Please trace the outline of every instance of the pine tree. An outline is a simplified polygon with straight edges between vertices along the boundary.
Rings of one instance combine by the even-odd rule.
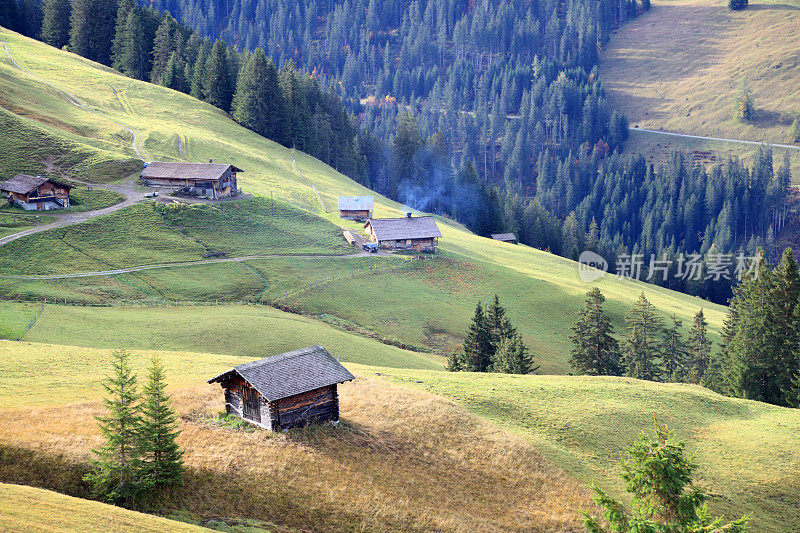
[[[702,383],[711,362],[711,351],[712,343],[708,338],[707,322],[704,317],[702,307],[695,316],[692,327],[689,333],[687,342],[688,356],[688,360],[686,380],[691,383]]]
[[[205,69],[203,83],[203,93],[206,101],[211,104],[225,111],[229,111],[233,94],[233,88],[231,85],[231,76],[227,53],[227,48],[223,41],[217,40],[214,44],[205,65]]]
[[[71,4],[70,0],[44,0],[43,5],[43,18],[41,34],[41,39],[46,43],[57,48],[61,48],[67,45],[69,41],[69,32],[71,12]]]
[[[155,35],[152,54],[153,58],[150,79],[152,83],[160,83],[173,52],[173,29],[175,22],[169,13],[165,13],[162,18]]]
[[[664,372],[666,379],[672,381],[683,381],[686,379],[688,362],[689,356],[687,347],[680,330],[682,323],[674,314],[671,317],[672,325],[668,326],[664,331],[662,340],[661,355]]]
[[[613,326],[603,310],[602,306],[605,300],[599,289],[595,287],[586,294],[586,308],[579,313],[579,318],[572,330],[574,334],[570,337],[574,344],[571,354],[570,363],[573,368],[581,374],[598,375],[621,375],[624,371],[621,361],[621,356],[618,342],[613,336]]]
[[[107,396],[103,402],[109,414],[97,418],[105,443],[94,451],[93,471],[84,478],[93,485],[95,496],[114,504],[129,502],[139,492],[139,481],[136,476],[140,466],[138,439],[141,421],[136,404],[139,398],[137,391],[137,379],[130,365],[130,355],[124,351],[115,351],[112,355],[112,371],[103,384]]]
[[[626,368],[626,375],[633,378],[656,381],[662,377],[663,370],[660,364],[660,352],[658,342],[658,338],[663,328],[663,321],[652,304],[646,298],[643,293],[625,318],[629,332],[623,347],[623,361]]]
[[[709,517],[704,491],[693,484],[692,475],[698,467],[693,460],[684,456],[685,445],[663,426],[656,424],[655,436],[643,433],[638,440],[627,448],[627,456],[621,463],[623,471],[621,476],[632,499],[631,510],[627,511],[622,503],[612,498],[599,488],[593,487],[596,493],[595,502],[602,510],[609,529],[597,518],[588,514],[584,514],[584,525],[593,533],[647,533],[712,532],[743,533],[748,525],[746,516],[724,525],[721,518],[713,519]]]
[[[236,92],[233,99],[232,110],[232,115],[235,120],[244,126],[268,138],[275,139],[279,134],[281,128],[279,121],[283,118],[279,115],[283,110],[277,72],[273,62],[267,58],[263,50],[258,49],[247,58],[238,80]]]
[[[755,103],[753,94],[749,87],[748,79],[744,77],[740,84],[736,107],[737,117],[741,121],[752,121],[755,115]],[[733,1],[742,1],[740,0],[730,0]]]
[[[170,398],[166,392],[165,373],[163,365],[157,357],[151,360],[147,382],[143,389],[141,412],[141,426],[139,432],[139,450],[141,458],[141,479],[145,485],[158,489],[164,489],[182,483],[184,470],[182,459],[183,453],[175,440],[180,432],[177,428],[177,418],[170,404]]]
[[[492,341],[491,334],[482,305],[478,301],[473,318],[463,342],[463,347],[464,357],[462,367],[464,371],[481,372],[486,372],[490,367],[495,350]]]
[[[539,367],[534,365],[534,361],[523,341],[519,334],[515,334],[513,337],[505,337],[497,348],[491,368],[492,371],[497,372],[513,374],[529,374],[535,371]]]

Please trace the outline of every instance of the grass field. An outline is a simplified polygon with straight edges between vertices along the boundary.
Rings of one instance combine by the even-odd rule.
[[[207,529],[162,518],[135,512],[93,501],[67,496],[50,491],[25,486],[0,483],[0,529],[9,532],[36,532],[49,533],[78,531],[104,533],[112,530],[118,532],[196,532],[207,531]]]
[[[794,117],[800,114],[800,63],[797,58],[797,43],[800,36],[800,4],[791,0],[753,1],[745,11],[731,11],[724,0],[654,0],[651,11],[626,24],[615,33],[603,54],[600,71],[611,105],[627,114],[632,126],[703,136],[791,144],[790,127]],[[637,136],[625,150],[658,150],[658,144],[668,143],[672,147],[703,151],[714,150],[719,158],[732,151],[748,158],[756,148],[733,144],[683,140],[662,136]],[[738,86],[745,75],[754,93],[757,111],[755,119],[750,123],[740,123],[734,116]],[[800,150],[793,150],[793,167],[795,179],[800,175]],[[782,150],[775,151],[782,158]]]
[[[320,343],[344,361],[381,366],[407,368],[442,369],[444,361],[441,357],[404,350],[334,328],[320,321],[280,311],[264,306],[245,306],[157,307],[148,308],[128,307],[98,308],[48,305],[37,321],[36,325],[25,338],[27,341],[69,345],[65,350],[80,352],[79,346],[98,348],[117,348],[159,350],[199,351],[250,357],[264,357]],[[16,372],[22,371],[15,362]],[[80,357],[76,357],[76,364],[80,364]]]
[[[797,437],[800,425],[796,410],[724,397],[697,386],[677,384],[662,384],[622,378],[522,376],[393,370],[381,370],[379,374],[393,382],[450,397],[471,411],[493,421],[530,441],[550,460],[576,478],[587,480],[621,495],[624,489],[616,464],[623,449],[643,431],[652,429],[654,417],[678,434],[700,466],[695,480],[709,491],[711,511],[732,517],[750,514],[752,531],[781,533],[795,530],[800,520],[800,460]]]
[[[188,490],[179,492],[167,505],[176,505],[192,517],[231,516],[272,521],[282,525],[320,531],[511,531],[579,531],[579,511],[589,506],[588,492],[540,456],[529,442],[476,417],[455,404],[426,392],[410,390],[375,378],[359,378],[340,387],[341,423],[338,427],[324,427],[277,434],[219,426],[212,421],[223,408],[221,388],[201,383],[211,375],[241,359],[228,356],[164,352],[162,356],[183,432],[179,439],[190,469]],[[70,472],[67,461],[85,462],[100,438],[94,418],[101,410],[97,380],[108,367],[109,351],[2,342],[2,365],[9,365],[15,372],[0,371],[0,453],[6,450],[6,461],[0,463],[0,481],[57,484],[80,492],[81,483]],[[63,383],[57,387],[39,386],[54,380],[50,368],[58,368]],[[375,368],[347,364],[358,376]],[[135,367],[141,368],[148,354],[137,352]],[[23,450],[36,450],[38,460],[32,460]],[[14,462],[30,459],[25,468]]]

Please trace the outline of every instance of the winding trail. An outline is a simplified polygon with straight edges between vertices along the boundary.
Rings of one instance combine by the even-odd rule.
[[[65,99],[71,104],[112,123],[128,131],[132,135],[131,147],[139,159],[144,162],[147,162],[146,155],[141,138],[143,137],[141,133],[131,126],[114,119],[110,118],[99,111],[83,103],[74,95],[57,85],[21,67],[11,54],[6,42],[0,41],[8,58],[17,69],[22,72],[41,82],[46,84],[54,89]],[[116,89],[113,89],[116,95]],[[140,152],[140,144],[142,144]]]
[[[724,138],[718,138],[685,134],[653,130],[635,127],[629,127],[629,131],[638,131],[662,135],[685,138],[714,141],[756,145],[762,145],[789,149],[800,150],[800,146],[787,145],[783,144],[778,144],[761,141],[752,141]]]
[[[47,275],[2,275],[0,278],[23,280],[52,280],[107,276],[158,269],[204,265],[233,262],[241,262],[250,260],[298,258],[329,259],[347,259],[372,256],[385,257],[392,257],[387,253],[372,254],[363,251],[353,254],[343,255],[258,255],[227,258],[220,258],[191,261],[145,265],[100,271]]]

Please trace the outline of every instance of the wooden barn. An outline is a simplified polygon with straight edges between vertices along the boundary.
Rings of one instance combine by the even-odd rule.
[[[39,210],[66,209],[70,207],[69,192],[72,186],[41,176],[19,175],[0,183],[0,190],[14,203],[26,210]]]
[[[501,234],[492,234],[491,237],[492,239],[513,244],[517,244],[517,239],[514,233],[503,233]]]
[[[339,422],[339,410],[337,384],[355,379],[353,375],[321,346],[318,345],[239,365],[209,380],[208,383],[219,383],[225,391],[226,412],[240,417],[247,421],[264,428],[276,431],[305,426],[312,423]]]
[[[238,193],[237,180],[237,173],[244,171],[230,164],[163,162],[155,161],[148,164],[140,174],[143,184],[149,187],[169,187],[183,189],[190,196],[202,196],[212,199],[234,196]]]
[[[374,208],[374,196],[340,196],[338,199],[338,207],[340,218],[349,219],[360,219],[364,220],[372,217],[372,212]]]
[[[399,218],[377,219],[370,219],[365,224],[365,233],[369,235],[371,240],[383,248],[401,250],[413,250],[419,252],[437,252],[438,239],[442,236],[434,218],[429,216],[415,217],[408,212],[405,217]]]

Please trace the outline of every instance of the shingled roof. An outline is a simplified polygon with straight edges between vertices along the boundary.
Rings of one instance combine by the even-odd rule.
[[[376,238],[379,241],[437,238],[442,237],[434,218],[429,216],[424,217],[410,217],[378,219],[371,219],[367,221],[365,225],[371,225]]]
[[[221,178],[229,168],[233,172],[242,172],[244,171],[230,164],[208,163],[193,163],[165,162],[155,161],[150,163],[141,171],[141,177],[146,178],[177,179],[210,180],[216,180]]]
[[[517,242],[516,241],[517,239],[514,233],[503,233],[501,234],[492,234],[491,237],[492,239],[506,242],[511,241]]]
[[[33,176],[20,174],[6,181],[0,182],[0,190],[20,194],[26,194],[34,190],[38,187],[49,181],[64,188],[69,189],[73,188],[70,185],[60,182],[51,179],[43,176]]]
[[[234,374],[238,374],[257,390],[265,398],[271,402],[320,388],[351,380],[355,377],[320,345],[316,345],[240,365],[209,380],[208,383],[220,382]]]
[[[338,199],[338,209],[343,210],[356,211],[367,210],[371,211],[374,207],[374,196],[340,196]]]

